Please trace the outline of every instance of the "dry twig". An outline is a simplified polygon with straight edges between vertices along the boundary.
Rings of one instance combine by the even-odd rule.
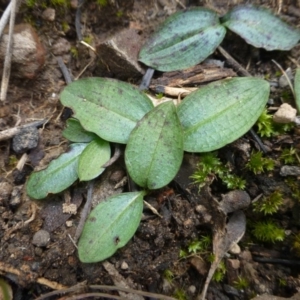
[[[5,58],[4,64],[3,71],[1,86],[0,100],[2,101],[6,101],[7,92],[8,88],[9,81],[11,68],[11,64],[13,45],[13,39],[15,20],[16,12],[18,8],[18,0],[11,0],[11,10],[10,17],[9,32],[8,41]]]

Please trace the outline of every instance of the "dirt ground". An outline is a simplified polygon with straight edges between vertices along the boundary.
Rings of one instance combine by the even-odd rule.
[[[11,137],[0,142],[0,276],[13,289],[14,299],[85,299],[97,292],[108,293],[112,299],[164,299],[168,296],[174,299],[196,299],[204,286],[210,263],[201,255],[192,251],[182,258],[182,251],[188,252],[193,242],[204,236],[211,236],[220,216],[211,203],[222,200],[223,195],[230,191],[216,178],[210,186],[198,192],[198,186],[192,184],[190,177],[194,171],[200,156],[186,154],[182,168],[170,185],[147,196],[146,200],[159,211],[161,219],[145,206],[141,223],[131,241],[105,262],[86,264],[79,262],[76,246],[72,242],[80,217],[80,213],[86,199],[87,183],[76,183],[67,191],[58,195],[52,195],[41,201],[32,201],[25,193],[26,180],[32,171],[47,166],[49,162],[67,149],[68,142],[60,135],[71,112],[63,108],[59,101],[59,95],[66,84],[56,59],[61,56],[73,78],[100,76],[115,77],[139,86],[145,68],[140,66],[138,70],[119,72],[104,66],[105,55],[99,51],[101,43],[112,35],[117,35],[125,28],[136,31],[139,47],[168,15],[186,7],[203,6],[213,9],[222,15],[230,8],[241,3],[249,3],[268,7],[292,25],[300,27],[300,1],[234,1],[110,0],[105,7],[92,0],[84,2],[81,7],[81,32],[84,40],[96,49],[96,53],[78,42],[75,25],[78,1],[23,1],[17,16],[17,24],[30,24],[36,33],[41,45],[37,55],[40,59],[23,66],[19,63],[13,64],[6,102],[0,102],[0,131],[38,120],[47,120],[44,126],[39,126],[35,135],[39,140],[33,149],[16,151],[16,141]],[[300,292],[300,202],[296,192],[300,187],[295,175],[289,181],[279,173],[284,164],[279,158],[283,149],[293,147],[299,151],[300,147],[299,129],[295,128],[289,131],[263,140],[268,151],[267,156],[275,160],[275,170],[256,175],[245,168],[250,152],[259,148],[251,135],[247,134],[239,140],[219,150],[218,155],[223,163],[229,162],[233,173],[243,177],[246,181],[246,190],[252,201],[262,194],[268,196],[278,189],[283,195],[283,204],[272,218],[285,229],[285,238],[282,242],[264,243],[254,238],[250,230],[257,219],[264,220],[264,216],[253,211],[252,204],[245,210],[247,225],[246,234],[239,243],[240,249],[226,252],[224,262],[227,270],[221,282],[211,281],[206,299],[251,299],[258,295],[266,294],[288,298]],[[235,35],[229,34],[221,45],[255,76],[263,76],[273,83],[278,83],[280,69],[270,60],[275,59],[285,70],[290,67],[293,72],[299,63],[299,45],[288,52],[258,50],[248,45]],[[96,180],[93,199],[104,199],[113,194],[129,190],[127,185],[114,188],[127,175],[122,157]],[[271,106],[279,106],[283,98],[294,105],[292,94],[289,88],[277,85],[272,85],[271,96],[274,102]],[[63,214],[62,205],[69,199],[79,207],[76,214]],[[132,289],[130,294],[107,290],[104,286],[123,286]],[[157,298],[153,295],[137,295],[135,291],[141,291],[160,294]],[[217,50],[211,58],[226,61]],[[8,1],[2,0],[0,4],[1,12],[7,7]],[[247,285],[238,284],[241,278],[246,279]],[[66,289],[63,294],[46,294]],[[298,233],[299,250],[294,245]],[[98,294],[98,300],[110,297]],[[155,73],[155,80],[159,80],[161,73]],[[35,235],[39,230],[44,230],[42,236]],[[202,205],[209,211],[203,214]],[[211,253],[212,249],[209,245],[207,251]]]

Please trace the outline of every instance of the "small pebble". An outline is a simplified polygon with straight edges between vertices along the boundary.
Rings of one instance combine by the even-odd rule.
[[[38,73],[42,68],[45,62],[46,51],[38,36],[36,31],[31,25],[23,23],[15,26],[13,38],[14,44],[19,46],[13,48],[12,59],[12,63],[16,72],[12,72],[12,76],[15,76],[19,78],[31,79],[35,78]],[[4,33],[1,38],[0,45],[0,70],[3,66],[3,63],[6,52],[7,45],[8,41],[8,34]]]
[[[13,190],[13,186],[10,183],[6,182],[0,182],[0,189],[1,193],[0,196],[0,200],[8,200],[8,199],[10,196]]]
[[[35,148],[37,146],[39,138],[39,133],[37,128],[35,127],[29,127],[31,128],[26,128],[22,130],[18,134],[14,136],[12,145],[13,149],[16,153],[24,153],[31,149]]]
[[[285,165],[287,166],[282,166],[280,170],[280,175],[283,176],[299,176],[300,174],[300,167],[295,166],[291,166]]]
[[[229,267],[234,270],[238,270],[240,268],[240,264],[241,264],[239,260],[237,259],[227,259],[227,261],[228,267]]]
[[[273,116],[273,121],[277,123],[290,123],[295,121],[297,110],[290,105],[286,103],[285,103],[281,105],[277,111]]]
[[[48,231],[44,230],[39,230],[34,234],[32,242],[35,246],[40,247],[46,247],[50,240],[50,235]]]
[[[192,286],[189,286],[188,291],[189,293],[194,294],[195,294],[196,290],[196,287],[194,285],[190,285]]]
[[[241,253],[241,249],[238,244],[234,243],[232,247],[230,248],[229,253],[234,254],[232,255],[237,255]]]
[[[44,10],[42,14],[42,18],[47,21],[53,22],[55,19],[55,10],[52,8],[48,8]]]
[[[68,40],[67,40],[63,38],[59,38],[55,44],[53,45],[52,50],[53,54],[58,56],[61,55],[65,54],[69,52],[71,48],[71,45]]]
[[[11,194],[11,198],[9,202],[10,206],[15,207],[17,207],[21,202],[21,190],[23,189],[23,185],[21,186],[16,186],[14,187],[12,192]]]
[[[128,265],[124,260],[121,265],[121,269],[124,270],[126,270],[130,267]]]
[[[67,221],[66,222],[66,226],[68,227],[72,227],[73,225],[73,221],[71,220]]]
[[[284,72],[287,74],[285,75],[284,73],[279,79],[279,86],[282,88],[284,88],[288,86],[289,84],[288,80],[287,79],[287,78],[291,81],[293,80],[293,76],[291,68],[289,68]],[[286,77],[286,75],[288,76]]]

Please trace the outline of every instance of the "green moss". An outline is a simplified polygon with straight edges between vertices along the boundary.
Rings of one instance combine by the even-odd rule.
[[[167,269],[166,269],[163,274],[163,277],[171,284],[174,278],[174,274],[171,270]]]
[[[72,46],[70,50],[71,54],[74,58],[78,58],[78,49],[76,47]]]
[[[224,261],[222,260],[220,263],[213,276],[212,279],[213,280],[217,282],[219,282],[223,281],[224,278],[227,271]]]
[[[283,149],[281,154],[280,156],[280,160],[281,160],[286,164],[295,164],[296,162],[296,155],[297,153],[295,148],[291,147],[289,149],[287,148]]]
[[[273,160],[268,158],[264,158],[262,152],[258,151],[259,152],[252,152],[250,156],[249,162],[246,164],[246,168],[247,168],[255,174],[259,174],[266,171],[270,171],[274,169],[275,164]]]
[[[262,212],[264,215],[273,214],[277,212],[279,208],[283,203],[283,197],[281,193],[282,192],[276,191],[271,194],[271,195],[267,197],[263,197],[262,199],[257,201],[253,203],[253,207],[254,207],[253,211],[258,212]]]
[[[187,296],[184,290],[179,288],[177,288],[174,293],[173,295],[176,299],[181,300],[187,300]]]
[[[119,19],[120,18],[124,15],[123,11],[117,11],[116,15]]]
[[[83,40],[84,42],[90,45],[92,44],[93,40],[93,36],[91,35],[89,35],[83,38]]]
[[[257,239],[263,242],[270,242],[274,243],[278,241],[283,241],[285,237],[285,233],[283,229],[279,227],[272,221],[261,221],[256,223],[255,222],[253,229],[252,228],[252,233],[255,237]]]
[[[96,3],[101,6],[104,7],[108,5],[108,1],[106,0],[97,0]]]
[[[228,167],[222,164],[218,157],[216,152],[209,152],[201,155],[199,164],[198,162],[197,169],[191,177],[194,181],[194,183],[199,184],[199,189],[200,189],[207,184],[210,184],[218,176],[227,187],[229,189],[244,189],[246,182],[241,178],[231,173]]]
[[[62,21],[61,28],[62,26],[62,31],[65,33],[69,31],[70,29],[70,27],[68,23],[64,21],[63,23]]]
[[[192,242],[188,245],[188,252],[191,253],[195,253],[193,254],[207,252],[212,243],[211,237],[207,235],[208,236],[203,236],[198,240],[196,240]]]
[[[272,115],[268,114],[268,112],[266,108],[265,108],[260,116],[257,121],[256,124],[258,128],[258,134],[262,137],[267,136],[265,137],[269,137],[273,135],[274,134],[274,130],[273,125]]]
[[[243,290],[247,288],[248,286],[249,288],[249,283],[247,279],[243,277],[238,276],[238,279],[237,280],[232,283],[234,283],[234,287],[238,290]]]
[[[68,0],[50,0],[50,5],[55,6],[68,6],[70,5],[70,1]]]
[[[165,96],[164,95],[163,93],[160,93],[156,94],[156,96],[157,99],[161,99]]]
[[[299,258],[300,256],[300,232],[299,232],[294,236],[293,240],[293,244],[292,248],[295,253]]]

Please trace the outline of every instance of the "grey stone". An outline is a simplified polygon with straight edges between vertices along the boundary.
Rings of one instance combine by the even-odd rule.
[[[282,166],[280,170],[280,175],[283,176],[299,176],[300,174],[300,167],[295,166],[291,166],[285,165],[286,166]]]
[[[141,43],[141,39],[134,29],[125,29],[118,32],[114,35],[104,41],[101,41],[97,46],[97,51],[100,58],[100,61],[96,71],[100,75],[104,77],[114,77],[119,79],[140,78],[144,73],[144,71],[138,62],[138,54],[140,49]]]
[[[44,230],[39,230],[34,234],[32,242],[35,246],[40,247],[46,247],[50,240],[50,235],[48,231]]]
[[[13,149],[16,153],[23,153],[27,151],[36,147],[38,143],[39,137],[39,133],[37,128],[35,127],[31,127],[29,128],[22,129],[20,133],[19,133],[15,136],[14,136],[12,145]]]
[[[45,62],[45,57],[46,53],[45,49],[40,40],[34,28],[28,24],[19,24],[15,26],[13,38],[15,47],[13,48],[12,59],[12,75],[21,78],[32,79],[36,77],[36,76],[43,66]],[[8,34],[5,32],[1,39],[0,44],[0,69],[2,68],[6,51],[8,40]]]

